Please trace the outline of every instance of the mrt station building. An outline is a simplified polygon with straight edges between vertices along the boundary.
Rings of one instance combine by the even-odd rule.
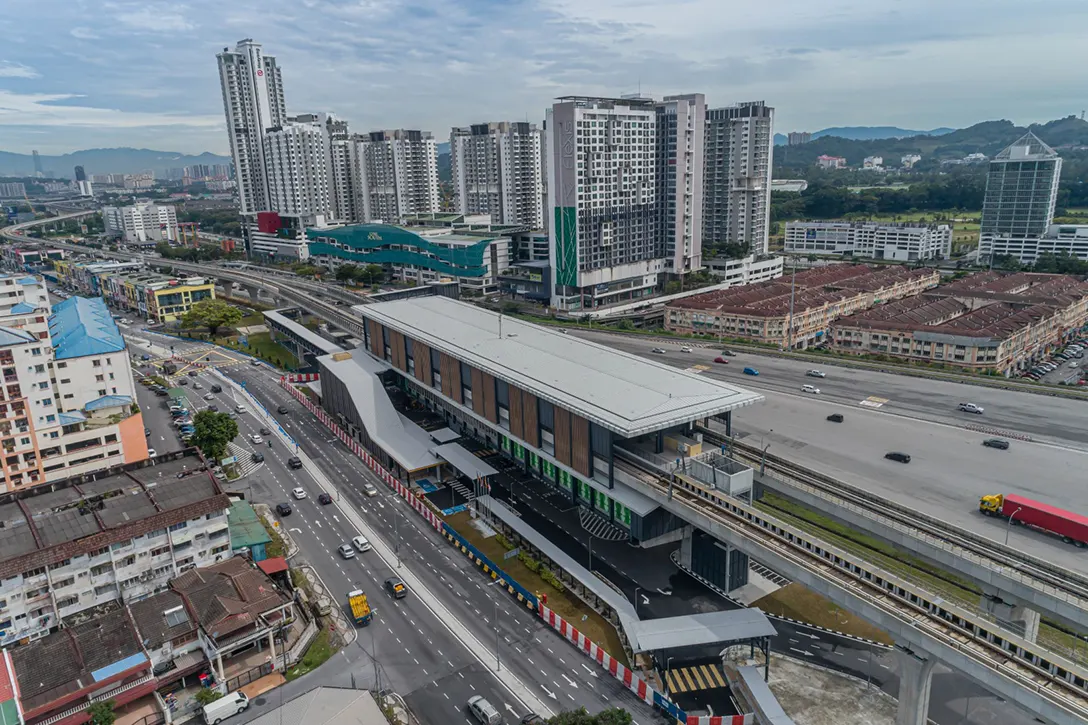
[[[357,350],[319,358],[322,405],[407,482],[447,462],[471,480],[485,475],[464,452],[444,456],[449,447],[413,425],[388,399],[389,390],[397,389],[404,397],[440,416],[452,432],[498,451],[578,505],[585,506],[628,532],[633,544],[648,546],[677,537],[677,530],[689,526],[644,494],[647,478],[685,475],[747,500],[752,486],[752,470],[725,457],[722,451],[705,449],[696,422],[731,430],[733,410],[762,401],[763,395],[698,374],[698,369],[680,370],[540,325],[535,325],[439,295],[356,306],[352,311],[364,320],[365,340]],[[697,531],[689,532],[688,566],[727,591],[747,583],[747,560],[737,551],[721,556],[727,545]]]

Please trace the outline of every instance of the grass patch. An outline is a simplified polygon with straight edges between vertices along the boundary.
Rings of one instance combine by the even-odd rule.
[[[532,571],[540,568],[539,563],[526,556],[503,561],[503,555],[509,550],[501,536],[485,537],[472,525],[469,512],[461,512],[446,518],[446,522],[482,553],[502,568],[508,576],[530,591],[547,597],[547,606],[608,652],[614,658],[627,665],[628,659],[615,628],[598,613],[572,594],[558,588],[544,579],[541,574],[550,575],[546,570]]]
[[[271,338],[271,333],[262,333],[255,335],[248,336],[246,346],[240,348],[261,359],[271,362],[284,369],[294,369],[298,366],[298,362],[294,354]]]
[[[318,667],[329,659],[336,651],[330,640],[328,628],[320,628],[316,636],[307,649],[301,660],[294,666],[288,669],[284,678],[289,682],[305,675]]]
[[[768,613],[801,621],[833,630],[883,643],[890,646],[895,642],[886,633],[846,610],[842,609],[821,595],[796,583],[792,583],[754,602],[750,605]]]
[[[283,539],[279,534],[275,527],[270,525],[264,516],[259,516],[260,520],[271,540],[265,547],[267,556],[271,558],[282,557],[286,557],[287,548]]]

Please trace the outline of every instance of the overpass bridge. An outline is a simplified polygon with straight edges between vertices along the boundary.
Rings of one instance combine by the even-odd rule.
[[[725,543],[783,573],[887,631],[895,640],[902,656],[899,725],[925,725],[931,673],[937,660],[949,665],[1047,721],[1059,725],[1088,722],[1088,670],[976,612],[950,602],[865,560],[861,556],[836,548],[749,505],[681,475],[668,476],[642,464],[634,455],[619,450],[615,477],[689,523],[681,548],[681,557],[690,569],[703,549],[696,545],[703,537]],[[1059,592],[1044,570],[1018,552],[1000,551],[1002,557],[1024,576],[995,572],[992,581],[1030,596],[1034,605],[1059,610],[1067,604],[1066,616],[1083,623],[1085,615],[1076,591]],[[214,276],[250,285],[262,285],[276,297],[285,299],[362,338],[362,321],[315,296],[315,284],[268,278],[247,272],[216,268]],[[208,267],[127,253],[105,252],[101,256],[168,264],[179,270],[209,275]],[[962,547],[945,549],[947,557],[977,558],[980,552]],[[1,231],[5,237],[22,242],[33,241],[12,233],[33,223]],[[86,252],[88,248],[54,243],[57,247]]]

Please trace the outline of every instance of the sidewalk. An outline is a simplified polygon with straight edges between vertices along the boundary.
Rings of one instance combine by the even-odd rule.
[[[255,511],[276,533],[283,541],[286,550],[283,558],[290,559],[298,553],[299,549],[298,545],[294,542],[286,526],[282,525],[272,513],[271,508],[268,504],[258,504],[254,503],[253,506]]]

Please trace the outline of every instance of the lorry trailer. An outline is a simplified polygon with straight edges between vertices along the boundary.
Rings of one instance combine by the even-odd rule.
[[[1026,525],[1061,537],[1066,542],[1083,548],[1088,545],[1088,517],[1068,511],[1015,494],[997,494],[980,497],[979,509],[983,514],[1007,519],[1011,524]]]
[[[373,612],[368,602],[366,594],[361,590],[353,590],[348,593],[348,600],[353,619],[357,626],[367,626],[371,621],[373,616]]]

